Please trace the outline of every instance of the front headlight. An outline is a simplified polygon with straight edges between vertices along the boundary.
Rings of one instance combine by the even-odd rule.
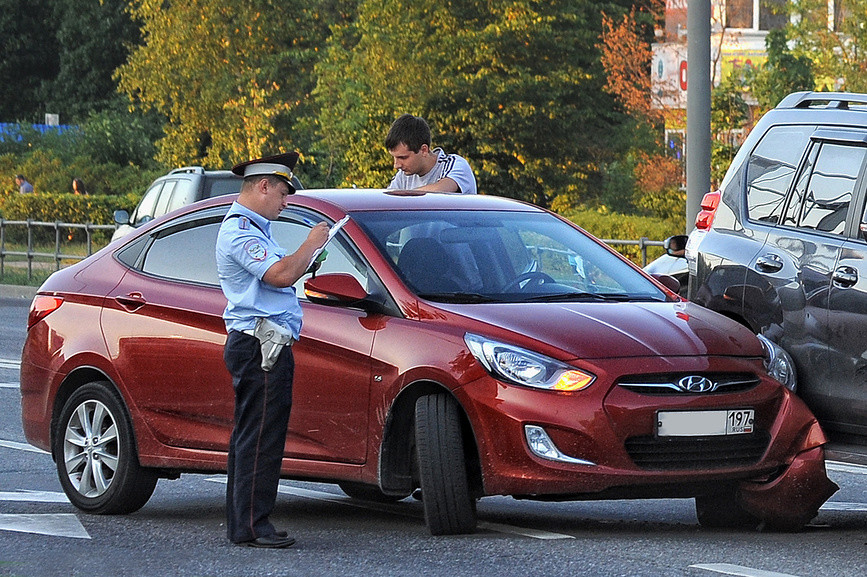
[[[560,391],[577,391],[589,387],[595,379],[595,375],[581,371],[571,366],[546,356],[518,347],[486,338],[478,335],[466,333],[465,342],[474,356],[486,369],[495,378],[519,385],[542,389]]]
[[[769,339],[760,334],[757,336],[762,344],[764,351],[764,365],[769,374],[781,383],[792,392],[796,392],[797,380],[796,370],[791,356],[781,347]]]

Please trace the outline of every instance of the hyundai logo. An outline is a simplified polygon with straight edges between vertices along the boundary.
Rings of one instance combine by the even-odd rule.
[[[703,376],[691,375],[693,376],[682,377],[677,383],[678,388],[683,392],[696,393],[703,393],[715,391],[717,387],[717,383]]]

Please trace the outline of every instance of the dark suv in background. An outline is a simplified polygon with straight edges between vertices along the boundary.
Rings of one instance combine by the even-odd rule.
[[[234,174],[228,170],[207,170],[197,166],[177,168],[167,174],[158,178],[152,183],[131,215],[124,210],[115,211],[114,218],[117,227],[111,239],[116,240],[149,221],[181,207],[203,199],[228,194],[235,194],[239,192],[243,178]],[[298,191],[303,188],[297,177],[293,177],[293,183]]]
[[[835,443],[827,457],[867,464],[867,219],[864,214],[867,177],[867,94],[801,92],[791,94],[759,121],[738,152],[718,191],[705,195],[695,229],[689,236],[686,253],[690,276],[688,295],[690,300],[735,319],[782,347],[790,357],[778,355],[778,372],[796,374],[797,390]]]

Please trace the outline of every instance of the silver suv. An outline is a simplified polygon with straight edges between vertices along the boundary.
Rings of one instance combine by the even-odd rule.
[[[114,219],[117,226],[111,240],[116,240],[149,221],[181,207],[206,198],[228,194],[237,194],[244,179],[228,170],[206,170],[201,167],[184,167],[175,169],[165,175],[158,178],[152,183],[131,215],[124,210],[115,210]],[[298,191],[303,188],[297,177],[293,177],[293,184]]]
[[[759,121],[738,152],[718,191],[707,193],[686,247],[690,300],[739,321],[786,351],[778,356],[778,373],[797,382],[797,389],[834,442],[829,458],[867,463],[867,216],[864,211],[867,194],[867,94],[801,92],[791,94]]]

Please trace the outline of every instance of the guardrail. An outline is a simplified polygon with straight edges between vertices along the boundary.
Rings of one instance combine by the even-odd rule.
[[[60,270],[62,260],[82,260],[94,253],[93,242],[93,232],[101,230],[114,230],[116,225],[99,225],[88,223],[45,222],[30,220],[23,221],[7,220],[0,217],[0,280],[4,276],[7,264],[7,257],[25,257],[27,265],[27,277],[30,281],[33,276],[34,261],[39,262],[47,262],[54,261],[54,270]],[[63,240],[70,230],[84,230],[86,254],[82,255],[74,254],[64,254],[63,249]],[[34,232],[38,229],[54,229],[54,252],[41,252],[34,249]],[[26,250],[7,250],[8,228],[13,226],[21,226],[26,228]]]
[[[60,270],[62,260],[81,260],[94,253],[93,242],[93,231],[114,230],[116,225],[97,225],[90,223],[83,224],[59,222],[45,222],[30,220],[22,221],[8,220],[0,218],[0,279],[4,277],[7,257],[25,257],[27,264],[27,277],[30,281],[33,276],[34,261],[39,262],[54,263],[54,270]],[[86,254],[82,255],[67,254],[63,252],[63,239],[70,229],[83,230],[86,238]],[[662,247],[665,242],[652,240],[642,237],[637,240],[607,239],[601,239],[607,244],[614,246],[639,246],[642,267],[647,264],[647,247],[654,246]],[[34,231],[39,228],[54,229],[54,252],[42,252],[34,250]],[[7,250],[7,228],[13,226],[22,226],[26,228],[26,250]]]

